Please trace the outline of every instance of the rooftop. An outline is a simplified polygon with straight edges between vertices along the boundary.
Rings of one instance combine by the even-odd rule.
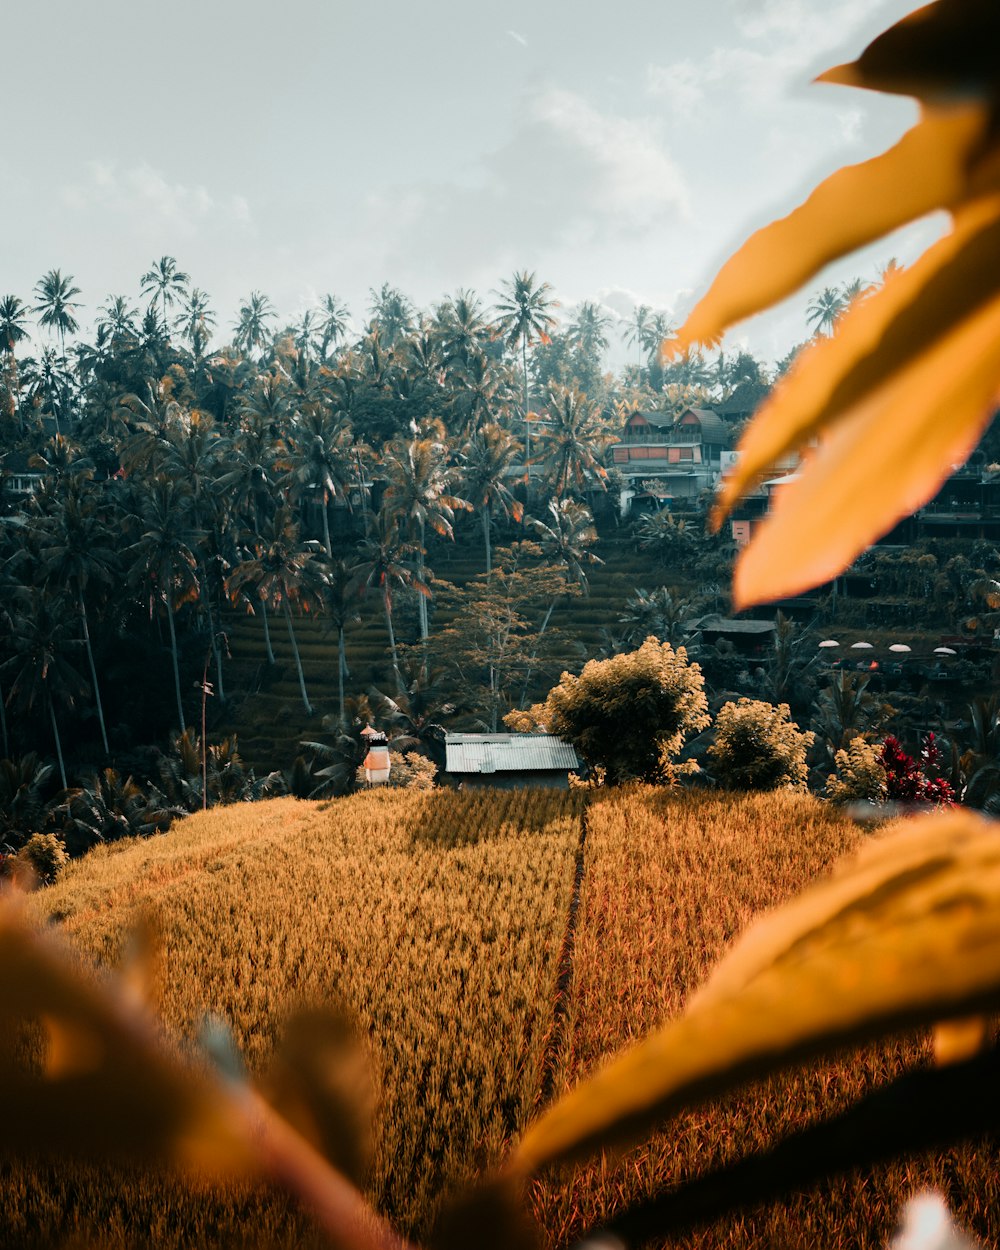
[[[446,771],[450,773],[466,773],[489,774],[499,772],[553,770],[573,770],[579,768],[580,762],[573,747],[553,735],[545,734],[474,734],[448,733],[445,738],[446,752]]]

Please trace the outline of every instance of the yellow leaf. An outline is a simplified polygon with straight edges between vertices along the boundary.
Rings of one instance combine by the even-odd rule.
[[[685,1107],[816,1054],[912,1026],[965,1017],[1000,1006],[1000,837],[996,826],[967,812],[956,810],[906,823],[846,865],[834,876],[754,924],[679,1018],[617,1059],[555,1104],[530,1128],[511,1158],[510,1171],[523,1176],[554,1162],[628,1140]]]
[[[931,498],[952,466],[963,462],[974,449],[1000,392],[1000,295],[885,382],[841,421],[804,464],[797,481],[780,488],[772,510],[739,561],[734,575],[733,600],[738,608],[800,592],[831,579],[899,519]]]
[[[714,344],[728,327],[789,295],[828,263],[880,237],[913,218],[959,203],[967,192],[967,160],[986,129],[987,115],[979,104],[930,112],[888,151],[865,162],[839,170],[819,185],[804,203],[787,216],[757,231],[726,263],[670,344],[675,355],[697,343]]]
[[[807,440],[842,417],[896,371],[901,369],[994,294],[996,266],[1000,263],[1000,198],[994,197],[959,211],[954,230],[928,250],[912,267],[899,273],[878,293],[846,312],[833,338],[821,338],[803,352],[786,378],[761,408],[740,443],[738,463],[722,484],[714,518],[715,525],[749,485],[762,477],[780,456],[803,445]]]
[[[1000,88],[996,50],[1000,43],[1000,11],[995,0],[941,0],[915,10],[878,36],[854,63],[838,66],[819,76],[818,81],[868,88],[884,92],[910,95],[926,100],[996,94]]]

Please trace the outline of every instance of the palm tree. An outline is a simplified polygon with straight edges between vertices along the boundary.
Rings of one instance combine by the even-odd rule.
[[[81,477],[70,479],[60,496],[56,511],[44,522],[40,555],[47,593],[53,597],[61,587],[74,597],[80,621],[104,752],[110,754],[102,699],[93,652],[86,598],[87,587],[94,582],[107,587],[114,583],[118,561],[107,524],[98,516],[92,497],[88,498]]]
[[[53,736],[61,782],[64,790],[68,784],[56,709],[60,705],[72,708],[77,698],[87,691],[86,683],[67,657],[67,649],[80,643],[69,635],[69,626],[74,614],[65,612],[61,600],[38,588],[24,588],[19,595],[21,610],[15,613],[10,641],[11,656],[0,668],[13,674],[7,703],[29,713],[37,708],[48,718]]]
[[[98,335],[104,335],[113,342],[137,338],[138,333],[136,321],[137,310],[130,307],[128,299],[123,295],[109,296],[99,310],[100,314],[96,327]]]
[[[408,440],[397,440],[387,447],[383,460],[383,473],[387,482],[383,498],[385,509],[392,518],[405,522],[417,553],[417,582],[425,583],[424,563],[427,526],[442,537],[453,538],[454,509],[470,507],[467,501],[447,493],[453,474],[447,465],[448,450],[444,444],[431,437],[415,438]],[[419,612],[421,640],[426,642],[428,635],[427,595],[421,595]]]
[[[393,671],[398,691],[403,689],[392,617],[392,597],[394,588],[411,587],[424,596],[428,589],[417,576],[411,558],[415,551],[414,544],[405,541],[400,532],[398,521],[383,508],[378,515],[374,534],[359,543],[359,559],[351,568],[357,585],[364,594],[376,588],[381,597],[386,620]]]
[[[352,449],[351,431],[348,423],[333,416],[328,410],[318,408],[299,415],[294,422],[285,440],[285,450],[279,457],[278,466],[286,469],[297,495],[315,498],[320,509],[326,558],[333,561],[333,554],[329,520],[329,503],[338,497],[347,500],[348,482],[352,468],[349,457]]]
[[[175,258],[165,254],[141,277],[141,294],[150,297],[150,305],[154,307],[158,298],[160,303],[161,323],[165,334],[169,335],[169,325],[167,315],[167,307],[183,300],[189,280],[189,275],[179,270]]]
[[[331,627],[337,634],[338,656],[338,722],[341,728],[346,727],[344,679],[349,675],[345,650],[345,630],[348,625],[360,619],[358,587],[352,568],[347,562],[341,559],[329,566],[323,597],[325,612]]]
[[[520,523],[523,516],[523,507],[514,497],[507,484],[508,476],[521,450],[514,436],[495,423],[485,426],[473,435],[462,451],[463,466],[462,473],[463,488],[470,505],[480,513],[483,529],[487,578],[492,574],[491,530],[494,508]]]
[[[334,295],[328,293],[321,302],[319,331],[321,336],[320,351],[321,360],[325,362],[331,347],[345,339],[350,323],[349,311],[346,305],[338,301]]]
[[[831,334],[839,318],[847,306],[847,299],[843,290],[833,287],[827,287],[814,296],[807,308],[806,319],[816,335]]]
[[[156,604],[163,606],[168,624],[173,670],[178,725],[181,732],[186,728],[181,691],[175,612],[182,606],[198,597],[197,557],[192,547],[200,537],[190,524],[191,497],[185,486],[165,476],[156,476],[144,487],[134,519],[139,531],[139,538],[125,549],[130,584],[144,586],[148,592],[151,612]]]
[[[16,295],[6,295],[0,299],[0,354],[13,355],[17,344],[29,338],[26,322],[29,309]]]
[[[372,301],[370,308],[371,321],[378,326],[380,341],[386,349],[391,350],[403,336],[411,332],[414,327],[414,313],[412,304],[399,290],[384,283],[379,291],[370,290]]]
[[[182,301],[182,311],[175,320],[175,327],[180,330],[182,338],[189,343],[196,362],[200,362],[211,339],[211,333],[216,324],[216,315],[209,305],[209,296],[198,288],[193,288]]]
[[[599,363],[610,344],[608,333],[613,323],[612,316],[597,303],[592,301],[583,301],[578,307],[568,330],[570,341],[581,353],[585,359]]]
[[[634,310],[631,319],[625,323],[624,332],[624,343],[629,346],[635,345],[639,350],[639,363],[641,368],[643,352],[649,350],[649,335],[653,311],[650,306],[643,304],[638,304]]]
[[[548,508],[548,522],[533,517],[530,522],[538,535],[543,552],[550,561],[561,569],[564,583],[551,601],[541,625],[522,689],[520,707],[524,706],[531,674],[540,642],[544,635],[559,599],[571,589],[586,595],[589,589],[584,565],[604,563],[589,548],[598,539],[590,509],[569,497],[550,501]]]
[[[450,369],[459,366],[465,369],[476,357],[482,357],[491,336],[491,329],[483,313],[480,300],[473,292],[460,289],[457,294],[440,305],[435,318],[435,329],[440,345],[441,354],[446,367]]]
[[[59,270],[50,270],[36,285],[34,289],[38,301],[32,310],[39,315],[39,324],[47,329],[56,331],[60,341],[61,353],[65,357],[65,338],[67,334],[76,333],[80,326],[73,314],[81,307],[72,298],[81,293],[79,288],[73,286],[73,276],[63,276]]]
[[[0,298],[0,350],[4,363],[3,391],[5,392],[4,409],[7,416],[14,417],[17,412],[17,399],[20,388],[15,352],[16,346],[29,337],[26,322],[29,309],[17,296],[8,295]]]
[[[289,508],[283,504],[263,527],[261,535],[254,544],[253,554],[238,564],[226,580],[226,589],[235,603],[246,585],[252,587],[258,600],[282,611],[285,617],[304,708],[308,716],[312,716],[314,710],[309,700],[291,612],[292,603],[305,612],[321,602],[320,593],[327,578],[315,557],[323,550],[315,541],[300,541],[298,527]]]
[[[534,272],[516,272],[511,280],[502,283],[496,307],[499,314],[497,324],[506,345],[511,351],[520,346],[522,362],[523,386],[523,419],[525,423],[525,457],[530,460],[530,433],[528,429],[529,391],[527,360],[527,347],[536,340],[546,343],[557,319],[549,311],[559,305],[548,296],[552,286],[546,282],[536,285]]]
[[[268,325],[277,318],[268,296],[253,290],[247,300],[240,306],[234,344],[240,350],[249,354],[266,346],[269,336]]]
[[[603,435],[600,406],[589,402],[581,392],[554,384],[550,389],[545,422],[539,436],[540,448],[538,456],[546,479],[551,483],[554,497],[560,500],[572,486],[581,493],[596,482],[603,490],[607,473],[595,455]]]

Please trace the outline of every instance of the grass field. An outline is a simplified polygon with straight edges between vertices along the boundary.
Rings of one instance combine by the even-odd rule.
[[[136,913],[149,907],[158,915],[166,943],[161,1010],[169,1026],[191,1038],[209,1009],[228,1020],[252,1070],[262,1071],[287,1011],[302,1001],[332,1000],[348,1003],[367,1039],[380,1096],[369,1195],[406,1233],[425,1237],[443,1192],[498,1162],[539,1104],[544,1088],[565,1089],[611,1052],[677,1012],[733,937],[758,913],[796,890],[864,836],[830,808],[806,797],[783,795],[720,800],[710,794],[641,789],[603,793],[368,793],[326,804],[278,800],[191,816],[162,838],[102,850],[73,865],[60,883],[34,897],[38,913],[60,922],[98,962],[114,962]],[[233,1188],[193,1196],[159,1177],[61,1165],[32,1170],[8,1165],[0,1171],[0,1225],[5,1245],[205,1247],[309,1244],[310,1225],[279,1196]],[[924,1056],[919,1038],[817,1066],[692,1113],[622,1160],[540,1178],[529,1197],[548,1246],[564,1245],[609,1210],[800,1126]],[[944,1188],[956,1210],[989,1245],[998,1245],[996,1153],[969,1150],[843,1182],[692,1235],[690,1246],[881,1246],[905,1196],[931,1181]],[[582,829],[586,828],[584,868],[568,983],[558,983]]]

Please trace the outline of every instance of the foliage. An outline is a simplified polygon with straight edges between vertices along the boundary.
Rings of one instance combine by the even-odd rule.
[[[834,260],[934,210],[950,214],[952,229],[919,259],[841,315],[832,334],[805,347],[742,439],[739,465],[723,484],[719,516],[786,452],[824,435],[796,482],[783,492],[771,516],[740,562],[734,589],[739,606],[792,594],[828,580],[899,518],[932,496],[952,465],[965,461],[991,415],[996,395],[996,356],[1000,327],[995,264],[1000,237],[997,197],[1000,144],[992,121],[997,98],[997,80],[978,52],[997,35],[996,10],[980,0],[937,0],[881,34],[856,61],[827,71],[819,80],[914,96],[922,105],[918,122],[886,153],[833,173],[795,211],[754,234],[723,268],[676,337],[676,352],[685,353],[694,342],[715,342],[727,326],[782,299]]]
[[[742,697],[737,703],[727,702],[716,716],[714,739],[708,750],[714,777],[724,787],[735,790],[771,790],[786,787],[804,787],[808,774],[806,756],[815,739],[814,733],[800,731],[797,724],[790,721],[790,710],[787,704],[775,705]]]
[[[17,879],[19,869],[27,869],[43,886],[52,884],[69,861],[69,857],[64,844],[55,833],[33,833],[15,857],[14,874]]]
[[[919,759],[915,759],[904,751],[898,739],[893,736],[887,736],[882,746],[881,761],[886,777],[886,792],[888,800],[908,805],[951,805],[955,798],[951,784],[941,776],[931,775],[940,771],[941,754],[933,733],[929,732],[922,738]]]
[[[437,764],[427,756],[414,751],[391,752],[391,762],[392,766],[388,783],[390,787],[402,788],[420,791],[433,790],[437,773]]]
[[[604,660],[589,660],[578,677],[566,672],[542,704],[533,706],[528,713],[513,713],[504,719],[512,728],[521,729],[534,725],[571,743],[589,768],[604,768],[607,783],[613,785],[632,779],[652,781],[671,779],[678,769],[673,762],[687,738],[710,724],[700,667],[688,661],[686,650],[650,637],[636,651]]]
[[[885,802],[888,796],[886,771],[882,763],[882,750],[859,735],[850,739],[846,746],[836,750],[834,759],[837,772],[828,778],[825,795],[832,802],[842,804],[861,803],[876,804]]]

